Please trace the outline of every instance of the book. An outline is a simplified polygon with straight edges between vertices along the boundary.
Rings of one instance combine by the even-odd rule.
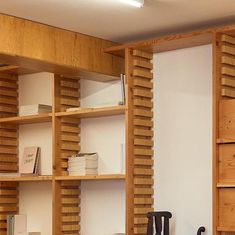
[[[24,149],[22,163],[20,164],[19,173],[22,174],[26,174],[24,175],[31,174],[38,174],[39,172],[39,164],[40,152],[40,148],[38,147],[34,147],[34,146],[32,147],[27,147]]]
[[[24,105],[19,107],[19,116],[35,115],[39,114],[48,113],[52,112],[52,106],[48,105],[40,104],[34,104],[32,105]]]
[[[12,172],[14,173],[8,172],[10,173],[0,173],[0,178],[3,177],[19,177],[21,174],[17,172],[16,173]]]
[[[14,222],[13,231],[13,235],[27,235],[27,219],[26,215],[14,215],[14,219],[13,224]]]
[[[68,160],[68,167],[67,172],[68,170],[69,175],[74,175],[72,176],[79,175],[97,175],[98,173],[98,154],[96,153],[79,153],[81,154],[72,155]]]
[[[125,75],[123,74],[120,75],[121,83],[121,91],[122,99],[120,103],[118,104],[122,105],[125,105],[126,101],[125,90]]]
[[[74,107],[68,108],[67,107],[66,112],[70,112],[83,111],[88,110],[86,111],[92,110],[98,108],[102,108],[115,107],[119,105],[122,105],[122,102],[119,102],[114,104],[112,103],[105,103],[98,105],[94,107]]]
[[[13,235],[13,225],[14,215],[7,215],[7,235]]]

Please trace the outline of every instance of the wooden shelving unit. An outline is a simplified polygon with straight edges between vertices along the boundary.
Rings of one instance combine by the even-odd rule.
[[[0,235],[6,235],[6,215],[19,213],[19,201],[21,186],[25,182],[30,182],[35,185],[50,184],[52,191],[52,203],[53,207],[52,216],[52,235],[81,235],[81,181],[120,181],[125,183],[126,214],[121,217],[126,217],[126,235],[141,235],[146,233],[147,225],[147,213],[153,210],[153,114],[153,94],[152,53],[144,49],[137,50],[126,47],[121,47],[116,50],[118,57],[104,52],[105,48],[115,46],[114,43],[85,35],[69,32],[63,30],[8,16],[0,15],[4,25],[1,34],[4,38],[13,39],[6,43],[7,50],[3,50],[4,42],[0,45],[0,58],[7,65],[0,73],[0,172],[7,173],[18,171],[19,153],[19,132],[21,125],[51,122],[52,126],[52,176],[36,176],[4,177],[0,178]],[[78,153],[81,148],[80,123],[82,118],[110,117],[122,114],[125,118],[125,128],[126,170],[125,174],[112,174],[93,176],[68,176],[67,170],[68,166],[68,156]],[[44,71],[55,73],[53,80],[53,92],[52,113],[20,117],[18,115],[19,98],[18,89],[18,75]],[[80,77],[104,82],[117,79],[121,73],[125,73],[126,105],[89,109],[83,109],[73,112],[66,112],[66,108],[80,107]],[[33,38],[36,46],[29,45],[25,42],[32,41]],[[14,30],[19,26],[19,31]],[[73,49],[68,45],[74,45]],[[48,48],[53,49],[48,52]]]
[[[121,181],[125,183],[126,211],[125,218],[126,216],[126,233],[136,235],[145,233],[147,226],[147,213],[153,210],[153,168],[153,149],[153,133],[152,90],[153,86],[152,81],[153,76],[151,71],[152,67],[152,54],[146,52],[127,49],[125,60],[126,61],[125,70],[126,78],[125,82],[126,92],[126,105],[115,106],[96,108],[82,108],[79,110],[71,112],[66,111],[66,108],[80,107],[80,79],[76,77],[58,75],[54,75],[53,84],[53,113],[27,116],[17,116],[18,108],[18,74],[13,75],[9,72],[5,74],[0,74],[0,96],[5,97],[0,102],[0,172],[17,172],[18,168],[19,129],[20,125],[45,123],[50,121],[52,125],[52,153],[53,168],[51,176],[30,176],[0,177],[0,196],[13,198],[11,205],[11,211],[8,211],[9,207],[4,207],[5,203],[8,203],[8,199],[0,200],[0,207],[4,209],[0,211],[0,222],[6,223],[6,214],[11,213],[17,213],[19,210],[19,196],[20,184],[26,182],[30,182],[36,185],[38,183],[49,182],[52,188],[53,208],[53,235],[65,235],[70,234],[77,235],[81,234],[80,220],[81,214],[81,182],[92,181]],[[80,123],[83,118],[111,117],[122,114],[125,118],[126,158],[126,172],[122,174],[102,174],[95,176],[68,176],[67,170],[68,166],[68,157],[72,154],[79,153],[81,148],[80,144],[81,138],[80,134],[81,128]],[[0,231],[4,235],[6,235],[6,227],[3,226]]]

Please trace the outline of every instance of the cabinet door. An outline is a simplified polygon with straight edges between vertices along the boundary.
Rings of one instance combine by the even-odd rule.
[[[219,146],[219,182],[235,182],[235,144],[223,144]]]

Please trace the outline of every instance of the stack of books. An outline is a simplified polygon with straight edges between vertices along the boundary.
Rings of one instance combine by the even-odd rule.
[[[93,175],[97,175],[98,173],[98,154],[96,153],[81,153],[79,154],[70,156],[68,160],[68,172],[70,176],[78,176]]]
[[[35,104],[31,105],[27,105],[21,106],[19,108],[19,116],[36,115],[45,113],[49,113],[52,112],[52,106],[48,105],[40,104]]]

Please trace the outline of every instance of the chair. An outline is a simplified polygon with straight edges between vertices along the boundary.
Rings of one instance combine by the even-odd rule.
[[[147,234],[148,235],[154,235],[154,223],[155,225],[155,229],[156,235],[169,235],[169,220],[172,216],[171,212],[163,211],[161,212],[149,212],[147,215],[148,219]],[[164,222],[161,220],[164,219]]]
[[[148,220],[147,231],[147,235],[154,235],[154,224],[155,226],[155,235],[169,235],[169,220],[172,216],[172,214],[170,212],[166,211],[163,211],[159,212],[150,212],[147,214]],[[202,232],[205,232],[205,227],[199,227],[198,232],[197,230],[197,235],[201,235]]]

